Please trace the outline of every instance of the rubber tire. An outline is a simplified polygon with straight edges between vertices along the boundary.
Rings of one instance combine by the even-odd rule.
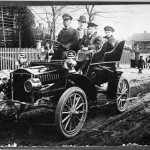
[[[87,99],[86,95],[82,89],[78,87],[72,87],[68,89],[67,89],[62,95],[59,100],[56,108],[55,117],[55,123],[58,133],[59,133],[65,137],[66,138],[71,138],[75,136],[79,133],[82,128],[87,117],[88,107]],[[66,133],[63,129],[62,125],[61,124],[61,112],[65,102],[70,95],[74,93],[78,93],[79,94],[84,98],[85,104],[86,109],[84,118],[83,118],[82,122],[78,128],[77,129],[76,128],[74,132],[70,134],[71,133]]]

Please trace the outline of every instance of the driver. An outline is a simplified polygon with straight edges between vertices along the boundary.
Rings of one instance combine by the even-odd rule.
[[[78,34],[76,30],[77,29],[75,29],[70,26],[71,24],[72,16],[68,14],[65,14],[62,16],[64,28],[59,32],[57,41],[63,44],[61,46],[61,44],[59,45],[55,55],[58,59],[62,59],[66,58],[66,53],[67,55],[68,50],[72,50],[76,52],[77,52],[78,48]]]

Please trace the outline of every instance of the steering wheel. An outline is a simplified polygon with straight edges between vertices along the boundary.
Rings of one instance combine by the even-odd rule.
[[[48,39],[45,41],[50,41],[54,46],[55,44],[62,45],[63,47],[67,46],[55,40]]]

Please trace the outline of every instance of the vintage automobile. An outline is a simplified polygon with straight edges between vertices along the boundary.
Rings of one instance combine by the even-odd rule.
[[[79,51],[74,59],[75,54],[71,51],[68,51],[69,57],[64,60],[55,60],[53,59],[49,62],[31,62],[30,67],[26,68],[21,68],[14,71],[10,73],[10,78],[1,80],[0,89],[5,95],[4,99],[0,101],[0,114],[1,118],[13,120],[14,119],[18,119],[20,115],[26,110],[26,106],[30,106],[34,107],[41,106],[46,104],[51,111],[53,115],[48,117],[47,119],[53,118],[54,115],[54,122],[58,130],[63,136],[67,138],[71,138],[75,136],[79,133],[83,126],[86,120],[88,112],[97,106],[97,93],[103,93],[107,95],[107,100],[106,104],[112,103],[115,107],[118,112],[123,112],[127,109],[128,105],[128,99],[130,96],[130,89],[128,81],[122,77],[122,72],[116,70],[115,63],[120,61],[124,46],[125,41],[120,41],[111,52],[106,52],[106,42],[103,46],[98,52],[92,50],[88,51]],[[81,74],[78,73],[77,70],[83,62],[86,62]],[[101,89],[101,84],[108,83],[107,90]],[[76,64],[80,64],[78,66],[76,69]],[[50,41],[54,43],[57,41]]]

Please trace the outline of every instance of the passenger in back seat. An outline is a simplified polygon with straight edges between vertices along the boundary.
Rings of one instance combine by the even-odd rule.
[[[81,64],[79,69],[78,69],[77,73],[82,74],[83,74],[83,70],[85,67],[89,58],[90,53],[88,54],[86,54],[86,51],[96,51],[96,52],[102,48],[104,41],[103,37],[102,37],[97,34],[97,27],[98,25],[92,22],[89,22],[88,25],[88,34],[83,36],[83,38],[80,43],[80,51],[79,49],[78,53],[83,52],[83,55],[85,50],[85,57],[83,57],[82,64]]]
[[[104,38],[106,39],[107,45],[106,52],[110,52],[112,49],[113,51],[113,49],[116,45],[117,41],[113,34],[114,30],[111,26],[107,26],[104,28],[106,36],[105,34]]]

